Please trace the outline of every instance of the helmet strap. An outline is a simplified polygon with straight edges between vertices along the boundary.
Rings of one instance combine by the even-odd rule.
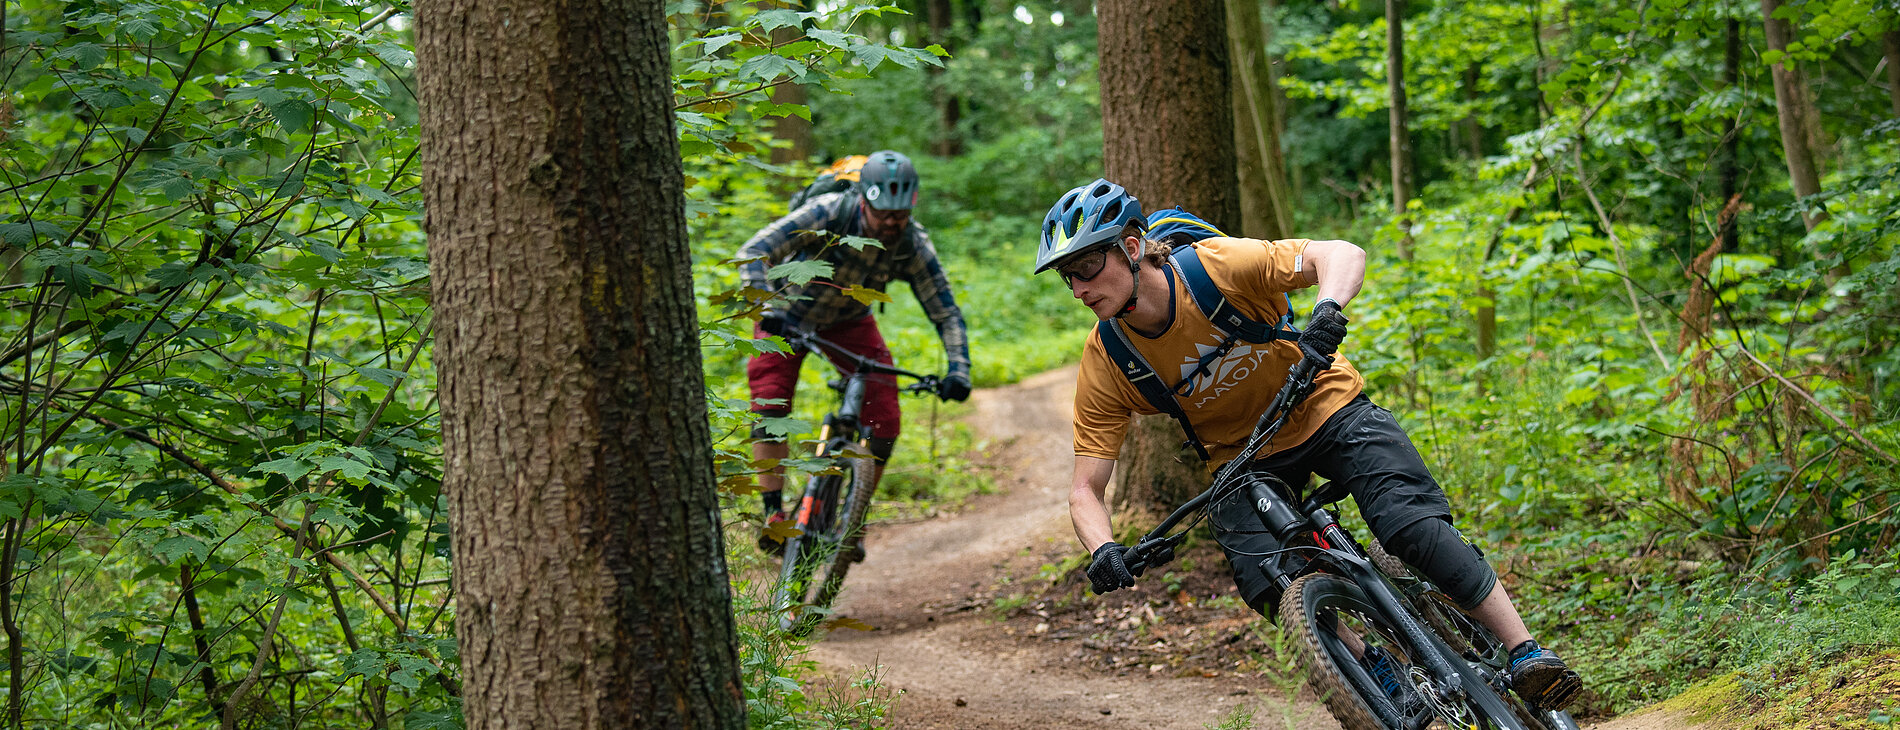
[[[1140,262],[1145,256],[1145,238],[1138,243],[1138,253],[1130,257],[1123,246],[1118,243],[1115,248],[1122,251],[1129,260],[1132,282],[1131,293],[1127,301],[1114,318],[1121,319],[1134,311],[1138,302],[1139,286]]]

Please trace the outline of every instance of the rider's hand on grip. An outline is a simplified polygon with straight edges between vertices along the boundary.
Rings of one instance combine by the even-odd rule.
[[[1320,301],[1314,308],[1306,326],[1301,333],[1298,343],[1305,356],[1321,369],[1330,368],[1332,358],[1346,335],[1347,318],[1343,315],[1337,302],[1329,298]]]
[[[940,399],[946,401],[966,401],[971,392],[971,386],[967,376],[959,374],[951,374],[939,381],[937,388],[937,394]]]
[[[1088,570],[1092,592],[1098,595],[1122,588],[1133,586],[1136,573],[1131,573],[1126,563],[1125,555],[1130,548],[1111,541],[1100,546],[1093,552],[1093,560]]]

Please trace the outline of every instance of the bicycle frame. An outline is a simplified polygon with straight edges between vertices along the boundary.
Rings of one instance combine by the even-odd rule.
[[[1345,496],[1327,489],[1315,494],[1295,509],[1290,498],[1274,488],[1274,484],[1246,469],[1245,463],[1283,426],[1293,410],[1311,389],[1311,380],[1322,368],[1304,359],[1290,368],[1287,384],[1265,412],[1241,454],[1223,466],[1208,489],[1179,507],[1147,534],[1128,552],[1127,565],[1134,574],[1172,560],[1174,548],[1185,539],[1187,531],[1172,535],[1167,534],[1190,515],[1198,513],[1229,490],[1245,487],[1257,518],[1286,547],[1264,556],[1257,567],[1284,590],[1298,577],[1280,572],[1274,559],[1283,554],[1310,552],[1334,573],[1351,579],[1365,594],[1367,599],[1404,633],[1413,646],[1438,648],[1420,653],[1413,663],[1426,669],[1441,698],[1461,703],[1468,699],[1463,683],[1471,678],[1451,666],[1448,647],[1420,623],[1397,591],[1354,539],[1325,507]],[[1374,702],[1372,708],[1389,727],[1407,727],[1404,718],[1392,716],[1392,708]],[[1526,730],[1515,717],[1507,713],[1489,719],[1507,730]],[[1294,546],[1294,540],[1310,534],[1317,546]],[[1435,718],[1427,712],[1416,725],[1427,726]]]

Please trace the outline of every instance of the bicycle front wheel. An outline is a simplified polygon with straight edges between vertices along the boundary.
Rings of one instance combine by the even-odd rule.
[[[1423,666],[1429,651],[1451,663],[1454,669],[1469,668],[1462,658],[1434,638],[1428,645],[1418,646],[1394,619],[1372,604],[1358,585],[1340,576],[1322,573],[1301,577],[1286,591],[1279,608],[1279,624],[1294,634],[1296,651],[1308,673],[1308,681],[1345,730],[1394,730],[1425,727],[1435,717],[1456,728],[1522,728],[1502,699],[1484,681],[1460,670],[1459,698],[1449,698],[1439,691]],[[1391,656],[1401,689],[1397,697],[1390,696],[1359,658],[1375,646]]]
[[[817,508],[830,517],[822,528],[796,538],[799,545],[788,544],[781,580],[780,593],[788,598],[781,605],[781,629],[802,635],[809,632],[827,615],[853,563],[862,537],[862,528],[875,487],[875,462],[871,459],[858,458],[841,460],[842,475],[823,477],[833,481],[820,493],[825,502]]]

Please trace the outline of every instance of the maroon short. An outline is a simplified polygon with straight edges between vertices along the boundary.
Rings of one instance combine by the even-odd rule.
[[[748,361],[746,370],[755,412],[787,412],[791,407],[805,351],[789,353],[768,353],[755,356]],[[862,412],[863,428],[874,438],[895,439],[900,432],[901,422],[895,377],[890,375],[872,375],[869,380]],[[893,360],[872,316],[868,315],[818,331],[817,335],[861,356],[883,364],[891,364]],[[853,366],[834,353],[826,354],[839,368],[849,369]],[[758,401],[764,399],[784,399],[780,405],[761,405]],[[767,333],[755,327],[755,338],[768,337]]]

